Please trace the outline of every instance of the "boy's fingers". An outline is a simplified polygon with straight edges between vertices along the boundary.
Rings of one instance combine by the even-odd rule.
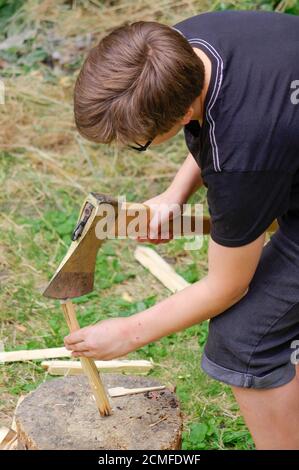
[[[87,351],[76,352],[72,352],[72,357],[86,357],[93,358],[94,356],[91,352],[86,350]]]
[[[65,341],[64,340],[65,347],[67,350],[72,351],[76,349],[77,349],[78,346],[81,345],[85,344],[84,341],[83,341],[76,343],[69,344]],[[85,348],[86,350],[86,345]]]
[[[72,333],[64,338],[64,340],[65,344],[70,345],[78,343],[84,341],[84,334],[81,329],[77,331]]]
[[[82,342],[70,345],[69,348],[71,350],[74,352],[80,352],[87,351],[87,347],[85,342],[83,340]]]

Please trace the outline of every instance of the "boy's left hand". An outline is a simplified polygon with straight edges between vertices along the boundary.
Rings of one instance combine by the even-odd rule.
[[[115,318],[102,321],[96,325],[85,327],[65,337],[64,341],[66,349],[71,350],[73,357],[88,357],[101,360],[109,360],[123,356],[136,349],[131,338],[131,332],[129,326],[129,318]]]

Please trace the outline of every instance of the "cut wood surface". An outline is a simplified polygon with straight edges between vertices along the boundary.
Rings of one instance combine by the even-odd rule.
[[[82,375],[55,378],[45,381],[35,390],[29,393],[18,409],[16,419],[19,447],[29,449],[74,450],[78,449],[91,450],[167,450],[180,449],[182,432],[182,417],[178,400],[174,392],[155,378],[135,375],[115,374],[104,374],[103,380],[107,389],[116,394],[111,400],[114,412],[109,418],[100,418],[86,377]]]
[[[102,372],[123,372],[130,373],[147,374],[154,367],[154,363],[152,361],[144,360],[113,360],[109,361],[95,361],[95,364],[98,370]],[[82,365],[80,361],[65,361],[55,360],[53,361],[43,361],[41,365],[46,369],[49,374],[54,375],[75,375],[83,373]]]
[[[10,351],[4,352],[0,352],[0,363],[11,362],[38,360],[56,358],[71,357],[71,351],[69,351],[64,347],[57,348],[42,349],[26,350]]]
[[[147,269],[167,288],[174,293],[185,288],[190,285],[183,277],[176,273],[174,269],[154,250],[148,247],[141,246],[139,245],[135,250],[134,255],[137,261],[141,264]]]

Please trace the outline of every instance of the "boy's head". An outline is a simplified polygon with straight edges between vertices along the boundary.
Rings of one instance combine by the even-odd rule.
[[[81,70],[75,85],[74,104],[76,126],[83,137],[95,142],[106,143],[116,142],[127,145],[143,144],[152,140],[164,141],[176,134],[180,129],[192,116],[189,111],[192,104],[202,91],[204,76],[203,64],[186,39],[177,31],[165,25],[154,22],[138,22],[131,25],[120,27],[102,39],[100,43],[91,50]]]

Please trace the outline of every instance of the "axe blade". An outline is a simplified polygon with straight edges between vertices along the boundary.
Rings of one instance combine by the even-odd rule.
[[[43,293],[45,297],[57,299],[70,299],[81,296],[93,291],[95,266],[97,253],[104,240],[97,237],[96,232],[96,226],[98,222],[103,216],[103,211],[99,211],[100,204],[107,204],[113,207],[116,221],[118,210],[118,204],[116,200],[106,195],[98,193],[90,193],[82,205],[77,224],[72,236],[72,242],[66,254]]]
[[[70,299],[82,296],[87,294],[93,291],[94,283],[94,273],[74,272],[67,272],[59,271],[49,283],[43,293],[45,297],[63,300],[66,299]]]

